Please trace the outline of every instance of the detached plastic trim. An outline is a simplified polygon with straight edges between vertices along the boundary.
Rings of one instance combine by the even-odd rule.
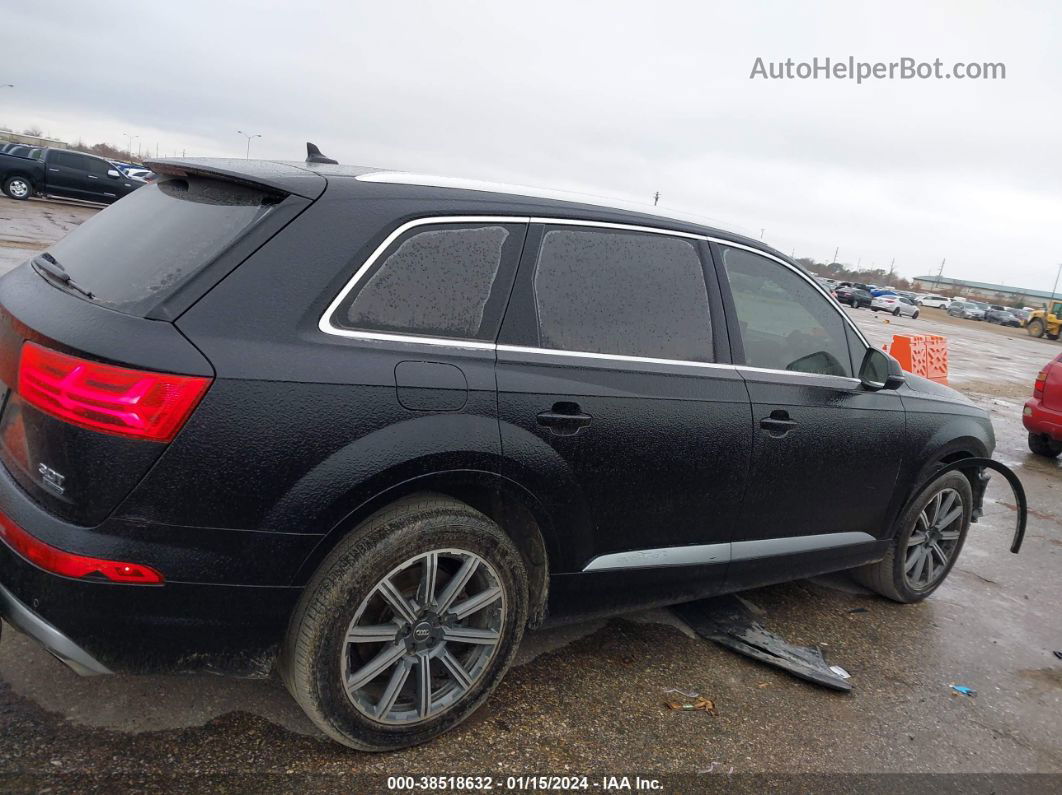
[[[966,469],[988,469],[1001,473],[1011,487],[1016,499],[1017,511],[1016,525],[1010,548],[1011,553],[1018,554],[1022,545],[1026,529],[1028,509],[1026,496],[1022,483],[1010,469],[1001,463],[989,458],[964,458],[934,471],[930,479],[919,488],[918,493],[933,480],[946,473]]]

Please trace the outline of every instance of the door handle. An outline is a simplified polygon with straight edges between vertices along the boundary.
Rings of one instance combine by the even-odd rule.
[[[582,412],[578,404],[571,402],[556,402],[551,410],[542,412],[537,415],[538,424],[548,427],[553,435],[569,436],[576,435],[584,428],[590,425],[592,421],[592,416]]]
[[[59,168],[51,167],[47,170],[54,172],[59,172]]]
[[[94,175],[87,175],[89,179],[94,179],[94,180],[98,179],[98,176]]]
[[[782,438],[799,424],[791,419],[787,411],[783,410],[773,410],[769,416],[762,419],[760,423],[760,427],[768,432],[769,435],[775,438]]]

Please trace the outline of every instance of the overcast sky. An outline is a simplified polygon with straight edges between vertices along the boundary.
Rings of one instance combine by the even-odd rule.
[[[829,261],[838,245],[842,262],[890,267],[907,276],[935,273],[946,256],[945,275],[1051,290],[1062,253],[1062,110],[1061,3],[960,2],[573,2],[269,2],[90,2],[36,0],[4,8],[0,85],[0,125],[18,129],[34,125],[61,139],[126,144],[125,132],[160,154],[243,156],[245,141],[236,130],[263,134],[252,142],[252,156],[302,160],[306,139],[343,162],[562,188],[647,202],[660,190],[660,208],[686,211],[765,240],[783,251]],[[750,80],[754,63],[818,58],[889,62],[908,56],[923,61],[1003,62],[1006,80]]]

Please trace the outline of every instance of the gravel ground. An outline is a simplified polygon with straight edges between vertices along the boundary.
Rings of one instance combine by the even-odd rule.
[[[1062,347],[926,310],[918,320],[888,318],[863,310],[852,313],[876,345],[911,329],[949,335],[952,382],[991,412],[998,439],[997,458],[1016,468],[1033,509],[1022,555],[1007,553],[1014,515],[1009,490],[993,481],[984,519],[974,527],[960,560],[946,584],[927,602],[905,607],[874,597],[842,575],[764,588],[742,595],[762,611],[766,626],[795,642],[822,645],[830,660],[851,672],[855,690],[848,696],[820,689],[696,638],[670,611],[656,611],[529,634],[519,660],[486,706],[457,730],[426,746],[388,755],[362,755],[327,742],[304,718],[277,682],[178,676],[79,678],[25,638],[6,628],[0,641],[0,786],[10,790],[173,789],[224,791],[379,789],[390,775],[699,774],[701,779],[666,779],[669,790],[724,786],[758,791],[777,785],[814,790],[840,787],[841,779],[791,779],[791,774],[980,773],[1062,774],[1062,662],[1051,652],[1062,649],[1062,465],[1029,455],[1020,421],[1021,404],[1038,369]],[[0,241],[20,239],[28,251],[83,219],[85,208],[41,202],[18,204],[0,200]],[[716,702],[717,714],[672,712],[663,707],[670,688],[696,691]],[[1061,778],[988,781],[941,780],[934,788],[1051,789]],[[892,791],[925,789],[924,780],[862,778],[843,785]],[[952,695],[952,682],[974,687],[976,698]],[[741,778],[753,772],[774,778]]]

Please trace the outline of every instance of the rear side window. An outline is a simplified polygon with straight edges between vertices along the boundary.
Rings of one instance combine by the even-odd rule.
[[[824,295],[799,275],[777,262],[745,250],[722,246],[723,260],[735,303],[747,365],[759,368],[852,377],[853,369],[843,316]]]
[[[93,294],[95,302],[124,313],[143,316],[214,259],[249,228],[266,215],[277,200],[272,194],[226,182],[206,179],[171,179],[143,186],[90,219],[48,250],[79,286]]]
[[[708,362],[714,360],[708,297],[703,267],[694,241],[666,235],[587,228],[560,227],[547,229],[542,240],[533,282],[533,294],[540,348],[667,359]]]
[[[491,340],[495,337],[525,233],[524,224],[466,223],[415,227],[400,237],[373,263],[331,315],[331,324],[342,329],[401,333],[461,339]]]

